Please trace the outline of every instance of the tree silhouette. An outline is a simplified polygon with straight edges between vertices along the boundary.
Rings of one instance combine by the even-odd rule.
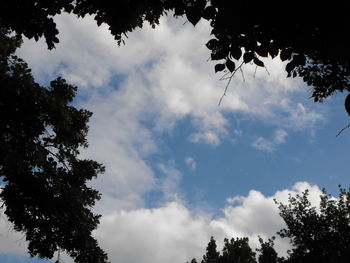
[[[344,263],[349,261],[350,255],[350,191],[340,188],[340,192],[337,199],[332,198],[324,191],[321,197],[319,212],[308,200],[308,191],[294,197],[290,196],[288,205],[280,204],[279,207],[281,216],[285,222],[287,227],[277,233],[284,238],[289,238],[292,245],[292,250],[290,255],[289,262],[325,262],[333,262]]]
[[[293,77],[300,76],[308,85],[313,87],[312,96],[315,101],[320,101],[338,91],[350,90],[350,73],[349,64],[350,60],[348,31],[350,27],[350,22],[347,18],[347,7],[345,2],[322,5],[308,7],[304,5],[292,4],[287,7],[270,2],[260,2],[253,5],[242,2],[219,0],[125,0],[114,1],[102,0],[98,1],[88,0],[55,0],[51,1],[41,0],[24,1],[20,0],[2,0],[0,4],[0,24],[5,27],[29,38],[36,38],[45,37],[49,48],[53,48],[58,41],[58,31],[52,17],[63,12],[73,13],[80,17],[91,14],[99,25],[106,23],[109,27],[111,33],[119,43],[124,41],[123,36],[137,28],[142,27],[144,22],[148,22],[154,27],[158,24],[161,16],[166,15],[171,11],[176,16],[186,16],[189,22],[195,25],[202,19],[210,20],[213,38],[206,43],[211,52],[211,59],[219,61],[215,68],[216,72],[226,69],[232,75],[235,71],[237,61],[241,59],[245,63],[253,63],[257,66],[264,66],[262,57],[280,57],[282,61],[290,61],[286,66],[287,75]],[[332,15],[335,19],[327,19]]]
[[[252,250],[248,243],[249,239],[247,238],[239,238],[233,239],[233,237],[230,241],[227,239],[224,240],[224,245],[222,253],[222,255],[219,260],[220,263],[244,263],[255,263],[255,254]]]
[[[252,262],[267,263],[307,263],[311,262],[328,263],[342,263],[349,262],[350,254],[350,190],[340,189],[339,197],[336,199],[327,194],[325,189],[320,197],[321,198],[319,209],[312,205],[308,198],[309,194],[307,190],[302,193],[295,196],[290,196],[287,204],[279,203],[280,215],[286,223],[286,227],[277,233],[280,237],[289,239],[291,247],[287,258],[279,257],[274,247],[274,237],[265,241],[259,236],[260,248],[257,248],[258,256],[254,253],[249,245],[248,238],[225,239],[223,249],[221,254],[214,258],[213,263],[248,263]],[[204,258],[208,255],[209,251],[216,251],[215,239],[211,238],[207,248],[207,253]]]
[[[217,250],[216,242],[212,236],[209,243],[206,250],[207,250],[206,256],[205,254],[203,257],[203,261],[202,259],[201,263],[216,263],[218,260],[220,254]]]
[[[49,258],[60,248],[67,251],[77,262],[105,262],[108,258],[90,235],[99,222],[99,216],[92,213],[89,208],[100,198],[98,192],[86,186],[86,182],[103,171],[103,166],[91,160],[81,160],[77,158],[79,147],[86,146],[87,123],[91,113],[85,110],[79,110],[69,105],[75,96],[76,88],[68,84],[61,77],[53,81],[47,89],[36,83],[24,61],[13,55],[23,36],[37,40],[44,37],[50,50],[59,42],[57,29],[52,17],[63,12],[72,13],[80,17],[91,14],[99,25],[106,23],[118,44],[124,42],[124,36],[148,22],[154,27],[158,24],[160,17],[171,12],[176,16],[185,16],[194,26],[202,19],[209,20],[213,36],[206,44],[211,53],[211,59],[218,61],[214,70],[220,72],[226,70],[231,78],[237,69],[237,60],[263,67],[262,57],[278,57],[287,62],[286,71],[290,77],[300,77],[313,88],[312,95],[315,101],[320,101],[338,91],[349,91],[350,61],[348,30],[350,21],[345,3],[318,5],[317,11],[294,3],[287,7],[276,7],[274,3],[261,2],[254,5],[242,2],[219,0],[122,0],[115,1],[102,0],[1,0],[0,5],[0,82],[1,86],[0,109],[0,176],[5,183],[0,195],[6,214],[17,230],[25,232],[31,255]],[[226,241],[225,257],[230,258],[242,253],[240,257],[252,260],[254,253],[250,250],[246,238]],[[282,231],[281,235],[292,238],[294,244],[298,248],[297,232]],[[334,240],[335,244],[345,245],[339,251],[346,252],[344,237],[338,236],[340,240]],[[296,258],[307,251],[301,246],[293,252]],[[316,222],[332,219],[321,219],[310,212]],[[325,233],[331,238],[334,231],[330,228]],[[336,15],[336,19],[324,19],[331,15]],[[338,220],[335,229],[343,225]],[[285,208],[285,213],[287,219],[289,209]],[[313,238],[301,240],[311,242]],[[317,256],[310,252],[310,257]]]
[[[75,96],[76,88],[68,84],[61,78],[51,81],[50,88],[43,87],[35,82],[26,63],[13,54],[20,45],[22,40],[17,36],[10,36],[8,30],[0,27],[0,177],[3,181],[0,194],[1,206],[9,220],[14,224],[14,229],[25,233],[30,255],[45,258],[52,258],[55,251],[64,250],[79,263],[106,262],[107,257],[91,234],[98,224],[100,216],[92,213],[89,208],[101,197],[98,192],[86,186],[86,182],[104,171],[104,166],[92,160],[82,160],[76,157],[79,153],[78,147],[87,147],[86,135],[88,131],[87,123],[91,115],[89,111],[69,106]]]

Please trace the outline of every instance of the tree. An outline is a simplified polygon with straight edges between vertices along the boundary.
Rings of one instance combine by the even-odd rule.
[[[21,38],[17,36],[10,36],[8,29],[0,28],[0,177],[3,181],[0,194],[1,206],[9,220],[14,224],[14,229],[25,233],[30,255],[45,258],[52,258],[55,251],[64,250],[79,263],[106,262],[107,257],[91,234],[98,224],[100,216],[91,212],[90,207],[101,197],[97,191],[86,186],[86,182],[104,171],[104,166],[92,160],[83,160],[78,158],[79,147],[87,147],[86,135],[88,131],[87,124],[92,112],[74,107],[69,105],[75,96],[77,88],[68,84],[61,78],[51,81],[50,88],[43,87],[35,82],[27,65],[23,60],[14,55],[15,50],[21,45]]]
[[[281,237],[290,239],[291,248],[287,258],[279,257],[274,247],[274,237],[265,241],[259,236],[260,248],[256,249],[259,253],[256,262],[256,255],[249,246],[248,238],[225,239],[222,252],[213,263],[246,263],[250,262],[269,263],[307,263],[311,262],[328,263],[342,263],[349,262],[350,254],[350,190],[340,189],[339,197],[336,199],[327,194],[325,189],[320,197],[320,205],[317,210],[308,199],[309,194],[307,190],[299,195],[289,197],[288,204],[279,203],[280,215],[286,224],[285,228],[276,233]],[[207,248],[207,254],[212,248],[215,241],[212,237]]]
[[[233,237],[230,241],[227,239],[224,240],[224,246],[222,254],[219,261],[221,263],[254,263],[256,262],[255,258],[255,254],[252,250],[248,243],[249,239],[245,237],[246,238],[239,238],[233,239]]]
[[[267,241],[264,241],[260,236],[259,238],[260,248],[259,248],[256,250],[260,253],[258,257],[258,262],[261,263],[280,263],[284,262],[284,257],[280,258],[274,248],[274,243],[275,237],[273,237]]]
[[[217,250],[216,242],[212,236],[209,242],[206,250],[207,250],[206,256],[205,254],[203,257],[203,261],[202,259],[201,263],[214,263],[218,262],[218,259],[220,254]]]
[[[348,36],[350,22],[347,18],[347,7],[345,2],[317,6],[317,12],[314,6],[309,6],[294,3],[286,7],[267,2],[260,2],[253,5],[242,2],[219,0],[124,0],[117,1],[69,0],[59,1],[33,0],[29,1],[13,0],[3,0],[0,4],[0,22],[3,26],[29,38],[36,38],[45,37],[49,48],[53,48],[58,41],[58,31],[52,17],[63,12],[73,13],[80,17],[87,15],[93,15],[98,25],[106,23],[119,44],[124,41],[122,37],[135,29],[142,26],[145,21],[150,23],[154,28],[159,22],[159,18],[172,11],[175,16],[186,16],[189,22],[195,25],[202,19],[210,20],[213,38],[206,44],[211,52],[211,59],[221,61],[214,67],[217,72],[225,69],[233,76],[237,68],[236,63],[241,59],[245,63],[253,63],[257,66],[265,66],[260,57],[279,57],[284,61],[289,61],[285,68],[289,76],[299,76],[309,85],[313,87],[312,96],[315,101],[320,101],[338,91],[350,91],[350,54],[348,50],[350,43]],[[332,15],[338,19],[328,19]]]
[[[290,196],[288,205],[279,204],[280,214],[288,227],[278,232],[279,235],[284,238],[289,238],[292,246],[292,250],[289,258],[289,262],[319,262],[330,263],[335,262],[342,263],[348,262],[350,257],[350,190],[346,191],[345,189],[340,188],[339,198],[335,199],[328,195],[324,190],[321,198],[319,211],[313,206],[308,199],[308,191],[294,197]]]
[[[257,66],[265,66],[260,57],[279,57],[284,61],[290,61],[286,66],[287,75],[293,77],[300,76],[308,85],[313,86],[312,98],[316,101],[320,101],[338,91],[350,91],[349,80],[350,73],[349,66],[350,56],[348,49],[350,42],[348,35],[349,23],[346,4],[318,5],[317,11],[295,3],[287,8],[281,7],[277,9],[273,3],[261,2],[253,5],[242,2],[219,0],[122,0],[115,1],[103,0],[98,1],[90,0],[1,0],[0,5],[0,26],[1,30],[0,45],[1,116],[0,133],[0,177],[6,182],[0,196],[4,203],[6,214],[17,230],[24,231],[29,242],[29,250],[31,254],[50,258],[59,247],[65,250],[78,262],[106,262],[106,255],[98,246],[96,240],[91,237],[91,231],[97,227],[99,216],[92,213],[89,209],[99,197],[98,192],[87,187],[85,182],[103,171],[103,166],[91,160],[81,160],[77,158],[79,147],[86,146],[87,122],[92,113],[76,109],[69,105],[76,93],[76,88],[69,85],[61,78],[52,81],[49,88],[42,87],[34,81],[26,64],[13,53],[20,43],[22,35],[33,39],[45,38],[49,49],[53,49],[59,41],[57,28],[52,17],[62,12],[73,13],[78,16],[93,15],[98,25],[106,23],[119,44],[124,42],[123,36],[142,26],[145,21],[155,27],[159,22],[160,17],[170,12],[177,16],[186,16],[189,22],[195,25],[202,19],[209,19],[213,37],[205,44],[211,52],[211,59],[220,61],[215,67],[215,71],[220,72],[226,69],[231,79],[238,68],[247,63],[253,63]],[[235,240],[230,246],[241,245],[247,249],[243,240]],[[330,14],[336,14],[337,19],[323,19]],[[237,68],[236,64],[239,61],[244,61]]]

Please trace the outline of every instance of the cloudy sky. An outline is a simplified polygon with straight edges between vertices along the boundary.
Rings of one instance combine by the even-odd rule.
[[[205,44],[210,38],[210,26],[203,21],[194,27],[183,19],[163,18],[159,27],[152,29],[147,25],[129,35],[124,46],[118,47],[106,26],[97,27],[92,17],[78,19],[73,16],[63,15],[55,18],[60,32],[60,41],[55,50],[48,51],[44,42],[26,41],[18,54],[28,62],[37,81],[45,86],[59,75],[80,88],[74,105],[93,111],[88,138],[90,146],[81,153],[82,157],[94,159],[106,165],[106,173],[90,183],[104,195],[94,210],[102,214],[101,224],[94,234],[112,263],[159,262],[184,263],[202,255],[211,235],[220,245],[225,237],[249,236],[252,246],[257,245],[257,236],[270,237],[284,226],[273,199],[286,203],[289,193],[297,193],[309,188],[315,204],[322,188],[333,194],[337,194],[337,185],[350,186],[348,174],[350,129],[335,137],[341,129],[350,123],[344,110],[343,103],[346,94],[336,95],[319,105],[310,100],[310,89],[297,79],[287,79],[283,63],[277,59],[265,59],[266,69],[248,65],[236,73],[220,105],[218,105],[228,80],[220,80],[222,74],[214,74],[214,64],[208,60],[210,54]],[[0,213],[0,261],[9,263],[18,262],[49,262],[27,258],[24,234],[14,232],[4,215]],[[284,241],[279,241],[277,247],[283,253],[289,245]],[[70,262],[70,258],[64,258],[64,262]]]

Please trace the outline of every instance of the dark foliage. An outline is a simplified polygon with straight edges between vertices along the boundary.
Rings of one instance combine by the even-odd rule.
[[[92,112],[70,106],[76,92],[76,88],[66,83],[64,79],[59,78],[51,82],[50,87],[46,88],[35,82],[27,65],[24,61],[13,54],[21,42],[21,37],[9,36],[7,29],[1,28],[0,33],[0,177],[3,181],[2,188],[0,194],[1,206],[8,218],[14,225],[15,230],[24,232],[29,243],[28,249],[31,256],[37,256],[45,258],[52,258],[55,252],[61,249],[66,251],[70,255],[79,263],[106,262],[107,257],[91,234],[98,224],[100,216],[92,213],[89,208],[101,197],[98,192],[86,186],[86,182],[104,171],[104,167],[92,160],[81,160],[77,158],[79,152],[78,147],[87,147],[86,136],[88,129],[87,123]]]
[[[287,6],[265,1],[252,4],[243,1],[211,0],[126,0],[111,1],[103,0],[98,1],[88,0],[32,0],[28,1],[16,0],[2,0],[0,4],[0,24],[12,30],[29,38],[45,37],[49,48],[53,48],[58,41],[57,35],[58,31],[52,17],[62,12],[72,12],[78,16],[93,15],[98,25],[106,23],[118,43],[123,42],[122,36],[142,26],[145,21],[150,23],[153,27],[157,25],[161,16],[173,11],[175,16],[181,16],[185,15],[189,22],[196,25],[200,19],[210,20],[213,38],[207,42],[207,46],[211,51],[211,60],[223,60],[215,67],[215,71],[220,71],[226,68],[233,73],[235,66],[235,60],[243,59],[244,63],[253,63],[257,66],[264,67],[261,57],[279,57],[284,61],[289,61],[286,67],[287,75],[294,77],[299,76],[309,85],[313,87],[312,96],[315,101],[320,101],[338,91],[350,90],[349,78],[350,74],[350,53],[348,49],[350,42],[348,35],[350,24],[347,12],[348,8],[345,2],[321,4],[316,7],[293,3]]]
[[[159,23],[160,17],[171,11],[177,16],[185,16],[194,26],[202,19],[209,20],[212,28],[212,37],[207,44],[212,60],[218,60],[215,71],[220,72],[226,69],[234,74],[237,60],[263,67],[262,57],[278,57],[287,62],[286,71],[290,77],[300,76],[309,85],[313,87],[312,96],[315,101],[320,101],[338,91],[350,91],[349,80],[350,47],[348,9],[345,3],[318,4],[317,9],[294,3],[287,6],[266,2],[252,3],[223,0],[123,0],[114,1],[100,0],[1,0],[0,5],[0,96],[0,176],[4,181],[4,187],[0,195],[6,214],[17,230],[26,232],[30,254],[50,258],[58,248],[64,249],[78,262],[106,262],[106,255],[98,246],[96,240],[91,237],[91,232],[98,224],[99,216],[92,213],[89,209],[99,197],[98,192],[86,186],[86,182],[103,171],[103,167],[94,161],[77,159],[78,148],[86,146],[87,122],[92,113],[69,106],[76,93],[76,88],[68,84],[61,78],[55,79],[47,89],[35,82],[26,64],[13,54],[22,41],[20,37],[9,37],[9,33],[34,39],[45,38],[50,50],[59,42],[58,31],[52,17],[62,12],[73,13],[80,17],[91,14],[99,25],[106,23],[119,44],[125,40],[121,37],[148,22],[154,27]],[[342,207],[348,207],[348,194],[343,194],[344,203],[336,203],[324,196],[325,209],[319,216],[311,210],[296,210],[292,199],[290,207],[281,206],[281,214],[289,228],[280,232],[281,236],[290,237],[295,248],[289,259],[297,263],[301,256],[317,257],[317,249],[326,249],[325,245],[305,246],[316,239],[322,244],[327,238],[342,248],[335,254],[326,254],[342,262],[341,254],[348,253],[348,239],[339,235],[338,230],[348,231],[348,216]],[[233,260],[238,254],[250,262],[254,257],[246,239],[226,240],[222,260]],[[273,241],[262,243],[262,251],[267,251],[266,257],[259,258],[259,262],[265,262],[266,258],[279,260],[273,252]],[[298,222],[300,228],[305,224],[312,229],[299,234],[292,226]],[[305,221],[293,221],[294,216],[307,211]],[[329,229],[324,229],[318,222],[328,223],[335,222]],[[340,220],[331,220],[329,215],[343,216]],[[302,199],[296,199],[295,205],[299,206]]]
[[[286,227],[277,233],[280,237],[289,239],[292,248],[288,253],[288,258],[279,257],[274,248],[274,237],[266,241],[259,237],[260,244],[260,248],[257,249],[258,255],[253,252],[248,243],[248,238],[225,239],[223,249],[220,255],[216,250],[216,243],[212,237],[207,247],[207,252],[201,263],[253,263],[257,262],[262,263],[308,263],[312,262],[325,263],[344,263],[349,262],[350,254],[350,192],[340,188],[339,198],[335,199],[330,196],[324,191],[321,197],[319,209],[311,205],[308,199],[308,191],[303,192],[302,195],[290,196],[288,205],[279,203],[280,215],[286,223]],[[197,262],[194,258],[191,262]]]
[[[321,197],[320,207],[320,211],[313,207],[308,199],[308,190],[301,195],[294,197],[290,196],[288,205],[279,204],[280,214],[288,227],[278,232],[279,235],[284,238],[289,238],[293,248],[290,254],[289,262],[311,262],[330,263],[334,262],[341,263],[349,262],[350,254],[350,192],[340,188],[339,196],[336,200],[332,198],[324,191]]]

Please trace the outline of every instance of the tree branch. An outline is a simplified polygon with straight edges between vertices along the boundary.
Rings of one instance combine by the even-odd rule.
[[[348,124],[348,125],[341,129],[339,132],[336,136],[337,138],[345,129],[350,128],[350,124]]]
[[[222,101],[225,95],[226,96],[227,94],[227,90],[230,83],[232,79],[235,74],[239,69],[241,70],[243,69],[241,69],[244,63],[243,61],[231,74],[229,77],[225,77],[226,75],[230,73],[230,72],[224,74],[220,79],[220,80],[224,80],[228,79],[228,81],[226,86],[224,92],[219,101],[218,106],[220,106]]]

